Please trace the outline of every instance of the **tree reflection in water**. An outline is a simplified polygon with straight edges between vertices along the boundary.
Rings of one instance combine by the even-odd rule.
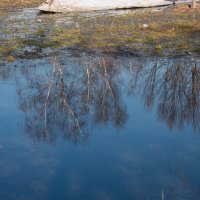
[[[200,131],[200,115],[199,111],[200,97],[200,64],[199,59],[194,60],[189,57],[185,58],[152,58],[130,57],[94,56],[69,58],[65,58],[61,56],[53,59],[46,67],[37,66],[36,68],[23,68],[23,76],[18,74],[18,92],[20,109],[25,113],[26,119],[25,126],[28,132],[37,140],[47,140],[52,143],[61,134],[63,138],[76,142],[80,142],[86,139],[88,135],[86,128],[90,123],[112,123],[117,127],[121,127],[126,123],[128,115],[126,108],[126,95],[141,96],[146,108],[150,110],[154,107],[157,109],[157,115],[160,120],[166,122],[169,128],[177,127],[181,128],[188,124],[192,125],[194,129],[198,132]]]
[[[182,58],[178,58],[174,59],[170,59],[156,60],[145,67],[141,68],[136,71],[137,79],[131,81],[135,81],[134,85],[138,85],[139,90],[142,91],[142,97],[147,108],[151,109],[155,103],[157,110],[158,118],[162,121],[166,122],[170,128],[176,127],[182,128],[186,123],[191,124],[196,131],[200,131],[200,114],[199,110],[200,100],[200,67],[198,62],[194,60]]]
[[[84,128],[86,124],[90,121],[97,123],[105,123],[111,121],[117,126],[122,126],[126,121],[126,108],[121,104],[118,86],[116,80],[117,70],[113,64],[113,61],[102,58],[96,62],[84,63],[85,67],[74,65],[70,66],[66,65],[63,67],[57,59],[54,59],[51,71],[46,74],[36,72],[32,70],[33,74],[27,74],[26,84],[21,84],[21,80],[19,80],[18,89],[19,102],[21,110],[25,113],[26,117],[25,127],[31,135],[39,140],[44,139],[52,142],[56,139],[58,132],[62,132],[62,137],[73,142],[79,142],[87,138],[87,133]]]

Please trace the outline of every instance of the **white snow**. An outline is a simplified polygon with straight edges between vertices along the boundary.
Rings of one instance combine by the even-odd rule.
[[[130,8],[139,7],[150,7],[168,5],[172,4],[172,0],[47,0],[47,1],[40,6],[39,5],[39,10],[54,12],[67,12],[86,11],[105,10]],[[180,0],[178,0],[178,2],[183,2]]]

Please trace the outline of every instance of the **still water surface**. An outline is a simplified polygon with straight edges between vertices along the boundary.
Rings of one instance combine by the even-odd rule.
[[[138,199],[162,199],[162,195],[167,199],[179,199],[196,200],[200,198],[200,162],[199,158],[200,148],[200,124],[199,120],[200,86],[200,59],[187,57],[182,58],[155,58],[124,56],[74,54],[67,52],[63,52],[58,56],[32,60],[18,60],[11,64],[6,63],[0,67],[0,199],[39,200],[52,199]]]
[[[196,200],[200,199],[200,109],[200,58],[188,56],[173,58],[164,58],[140,56],[76,53],[62,50],[62,51],[33,59],[18,59],[12,63],[1,63],[0,72],[0,200],[53,200],[57,199],[88,200],[130,200]]]

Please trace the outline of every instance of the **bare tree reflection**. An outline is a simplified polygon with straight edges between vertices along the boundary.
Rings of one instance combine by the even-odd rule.
[[[127,121],[126,98],[127,93],[141,98],[145,106],[148,110],[155,108],[159,119],[167,124],[169,128],[177,127],[181,128],[188,124],[193,126],[194,130],[200,132],[200,113],[199,109],[200,101],[200,63],[198,58],[192,60],[190,57],[180,58],[148,58],[134,57],[92,56],[68,57],[61,56],[52,60],[50,64],[46,61],[42,62],[44,66],[40,62],[40,67],[29,66],[18,68],[15,67],[11,68],[2,67],[0,71],[0,81],[15,75],[18,85],[17,91],[19,98],[19,107],[21,111],[25,113],[26,119],[25,126],[28,132],[37,140],[47,140],[53,143],[59,135],[66,139],[75,142],[79,142],[84,140],[89,136],[86,130],[89,124],[100,124],[111,123],[117,127],[123,126]]]
[[[88,135],[84,128],[90,120],[96,123],[101,123],[112,122],[117,126],[122,126],[126,121],[126,110],[120,101],[119,90],[115,78],[117,72],[112,61],[102,58],[86,64],[86,67],[74,65],[62,67],[59,61],[54,59],[50,72],[46,72],[47,68],[40,74],[26,74],[27,78],[25,82],[21,80],[18,81],[18,92],[20,108],[26,115],[26,121],[25,126],[28,132],[35,138],[39,140],[45,139],[53,143],[58,135],[58,131],[65,139],[75,142],[79,142],[85,140]]]
[[[185,64],[177,63],[169,66],[163,75],[163,84],[160,89],[160,102],[158,108],[158,114],[160,119],[166,121],[170,127],[176,126],[183,127],[184,123],[188,122],[192,124],[192,125],[196,130],[200,130],[199,122],[200,118],[199,107],[199,94],[200,96],[199,79],[198,81],[199,74],[197,70],[197,67],[195,63],[190,63],[183,63]]]
[[[94,116],[95,122],[102,123],[109,121],[114,121],[115,125],[120,126],[125,123],[126,119],[126,112],[125,107],[121,106],[120,98],[119,93],[119,86],[117,81],[115,78],[116,74],[118,74],[117,67],[114,65],[112,60],[107,60],[102,58],[97,60],[97,62],[88,64],[86,68],[87,84],[87,89],[83,93],[83,97],[86,101],[84,105],[86,110],[88,110],[95,115]]]
[[[178,126],[179,128],[183,127],[186,123],[191,124],[194,128],[196,130],[200,131],[200,114],[199,109],[200,99],[200,66],[197,66],[197,62],[194,60],[182,58],[170,59],[162,59],[164,60],[155,59],[153,63],[151,62],[138,71],[137,69],[135,74],[140,74],[139,78],[135,79],[135,81],[140,83],[133,83],[139,86],[140,91],[146,107],[150,110],[155,104],[156,106],[159,119],[167,123],[170,128]]]
[[[88,137],[82,130],[83,120],[79,118],[78,111],[76,104],[77,103],[75,98],[78,92],[73,84],[67,85],[64,83],[62,66],[60,65],[54,60],[52,65],[52,69],[50,73],[35,77],[36,73],[31,77],[29,77],[28,88],[22,88],[19,84],[18,91],[20,107],[26,114],[26,123],[25,125],[28,132],[38,139],[47,139],[51,142],[54,141],[58,133],[58,127],[61,131],[62,137],[72,141],[77,142],[82,138]]]

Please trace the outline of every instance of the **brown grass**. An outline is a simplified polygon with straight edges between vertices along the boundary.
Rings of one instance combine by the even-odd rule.
[[[3,9],[8,9],[23,8],[34,7],[39,6],[42,2],[43,4],[44,0],[0,0],[0,10]]]
[[[74,25],[69,27],[62,25],[54,27],[49,33],[42,24],[38,25],[38,29],[31,30],[31,24],[28,23],[27,28],[18,30],[26,37],[19,37],[3,41],[0,45],[0,54],[7,55],[23,55],[25,47],[33,47],[36,49],[43,49],[48,47],[54,49],[65,48],[82,49],[90,51],[119,52],[123,51],[163,55],[175,55],[188,53],[188,52],[200,54],[200,10],[197,9],[193,10],[186,7],[182,7],[168,8],[160,12],[144,12],[138,13],[130,12],[130,13],[117,16],[100,16],[95,18],[85,17],[75,17],[75,19],[78,23],[78,27]],[[45,15],[45,22],[47,24],[52,22],[51,15]],[[8,57],[11,61],[14,57]],[[43,16],[38,16],[39,18]]]

